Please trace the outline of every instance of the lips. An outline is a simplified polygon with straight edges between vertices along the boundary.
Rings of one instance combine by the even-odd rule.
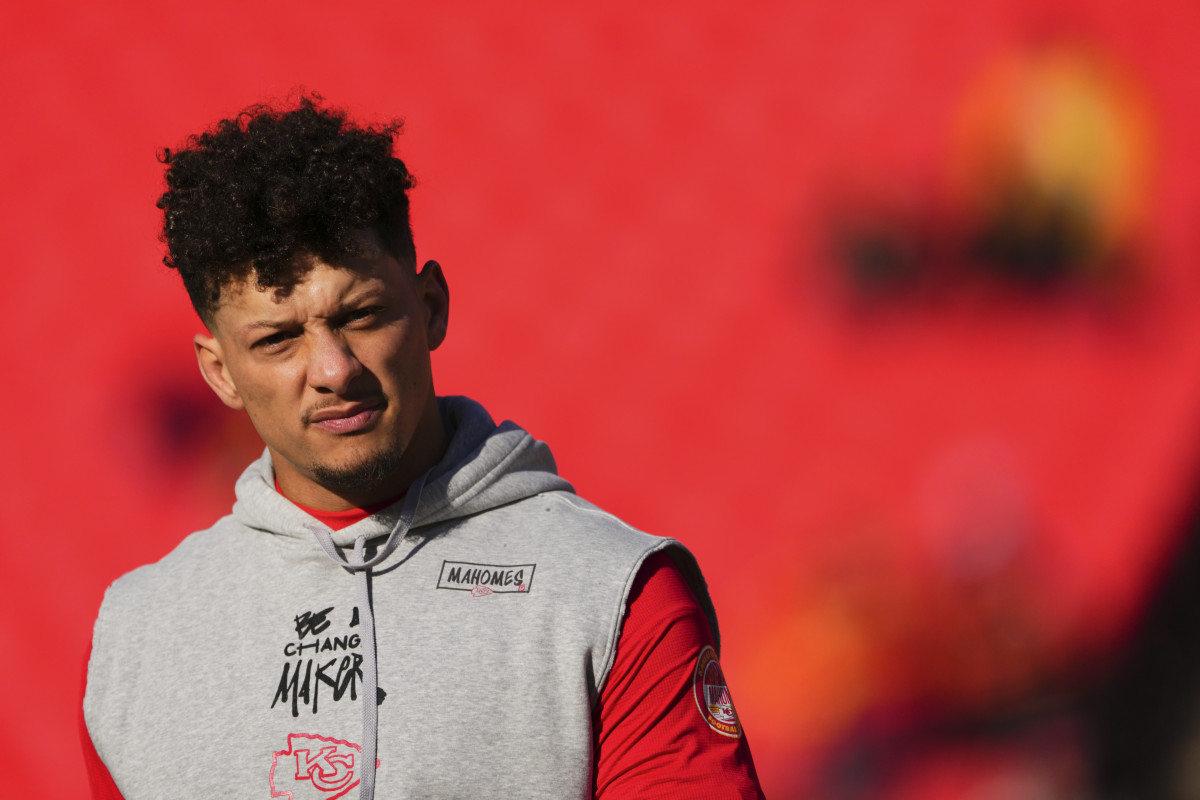
[[[309,416],[309,423],[325,431],[339,434],[352,433],[367,429],[373,425],[382,413],[383,406],[382,402],[359,402],[320,409]]]

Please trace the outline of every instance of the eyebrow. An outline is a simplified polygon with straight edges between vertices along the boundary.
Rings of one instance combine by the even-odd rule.
[[[386,287],[368,286],[352,293],[339,303],[337,313],[343,313],[366,302],[370,302],[378,300],[381,294],[386,291]],[[241,328],[244,333],[249,334],[261,329],[276,330],[284,329],[294,324],[292,320],[277,321],[260,320],[252,323],[248,323]]]
[[[284,328],[293,323],[286,321],[274,322],[265,320],[246,324],[242,329],[244,332],[249,333],[261,329],[272,329],[276,330]]]

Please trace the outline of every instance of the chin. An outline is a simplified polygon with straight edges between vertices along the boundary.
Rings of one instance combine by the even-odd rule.
[[[401,454],[397,449],[385,449],[354,462],[334,465],[326,464],[314,464],[309,467],[315,481],[328,490],[336,492],[357,492],[370,491],[383,486],[400,466]]]

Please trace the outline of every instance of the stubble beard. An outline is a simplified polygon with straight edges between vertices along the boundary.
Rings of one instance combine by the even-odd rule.
[[[330,491],[341,494],[350,493],[354,494],[369,493],[381,488],[400,466],[401,456],[397,449],[389,448],[377,452],[354,464],[333,466],[325,464],[312,464],[311,469],[312,475],[321,486]]]

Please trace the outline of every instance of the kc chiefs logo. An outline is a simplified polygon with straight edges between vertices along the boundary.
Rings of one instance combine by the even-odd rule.
[[[359,785],[360,778],[356,767],[361,761],[361,746],[345,741],[312,734],[293,733],[289,735],[287,749],[275,752],[270,772],[271,798],[284,797],[290,800],[337,800]]]

